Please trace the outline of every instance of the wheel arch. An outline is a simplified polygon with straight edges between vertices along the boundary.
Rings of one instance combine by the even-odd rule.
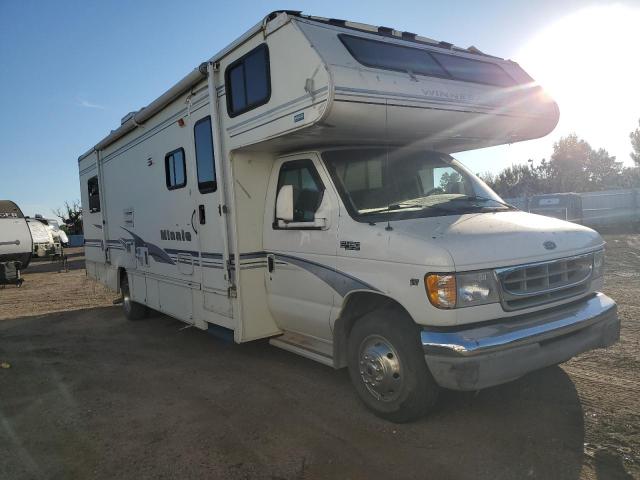
[[[396,300],[382,293],[364,290],[350,292],[343,300],[342,307],[340,313],[333,326],[333,352],[334,368],[342,368],[347,366],[347,348],[349,333],[358,320],[375,311],[382,308],[398,310],[398,319],[401,321],[408,321],[415,326],[416,324],[406,308]]]
[[[116,288],[118,293],[121,293],[121,288],[123,276],[128,275],[126,269],[123,267],[118,267],[117,270],[117,277],[116,279],[117,283]],[[128,276],[127,278],[127,283],[128,281]]]

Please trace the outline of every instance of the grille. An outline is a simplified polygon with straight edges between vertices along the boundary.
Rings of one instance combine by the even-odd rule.
[[[593,264],[593,253],[551,261],[505,268],[496,270],[501,288],[503,307],[507,310],[513,310],[531,307],[575,296],[585,292],[589,287]]]

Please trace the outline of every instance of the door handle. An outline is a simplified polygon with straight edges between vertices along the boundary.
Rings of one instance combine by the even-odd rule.
[[[206,223],[205,211],[205,207],[204,205],[200,205],[198,206],[199,216],[199,222],[202,226],[203,225]]]
[[[194,218],[196,213],[196,209],[194,209],[191,218],[191,225],[192,229],[196,235],[198,232],[195,227],[194,224]]]
[[[270,273],[273,272],[274,268],[275,261],[274,260],[274,255],[269,255],[267,256],[268,264],[268,270]]]

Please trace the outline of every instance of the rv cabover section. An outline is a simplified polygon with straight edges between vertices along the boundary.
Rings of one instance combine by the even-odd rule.
[[[514,211],[448,153],[535,138],[552,131],[558,119],[558,108],[515,63],[390,29],[302,15],[296,12],[274,12],[146,107],[123,118],[122,125],[79,158],[79,166],[88,274],[122,293],[125,314],[131,319],[143,317],[150,307],[203,329],[232,331],[236,343],[270,336],[273,344],[337,368],[348,366],[355,386],[366,405],[383,417],[398,421],[414,418],[434,402],[439,385],[463,389],[482,388],[516,378],[534,369],[615,341],[618,326],[614,303],[597,292],[602,283],[602,238],[585,228],[549,219],[532,223],[530,214]],[[521,358],[504,337],[510,335],[534,351],[546,340],[554,339],[553,347],[534,358]],[[550,312],[566,305],[589,301],[578,316]],[[513,368],[503,369],[493,359],[494,348],[502,351]],[[468,337],[494,347],[474,349],[465,360]],[[484,329],[486,323],[505,327]],[[538,284],[526,280],[535,274]]]
[[[20,268],[25,269],[29,265],[32,254],[32,237],[28,226],[24,216],[20,208],[13,202],[9,200],[0,200],[0,263],[5,262],[20,262]]]

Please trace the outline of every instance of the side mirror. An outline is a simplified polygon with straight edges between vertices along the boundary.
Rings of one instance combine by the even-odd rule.
[[[293,221],[293,185],[283,185],[278,193],[276,203],[276,216],[277,220],[282,220],[285,222],[289,222]]]

